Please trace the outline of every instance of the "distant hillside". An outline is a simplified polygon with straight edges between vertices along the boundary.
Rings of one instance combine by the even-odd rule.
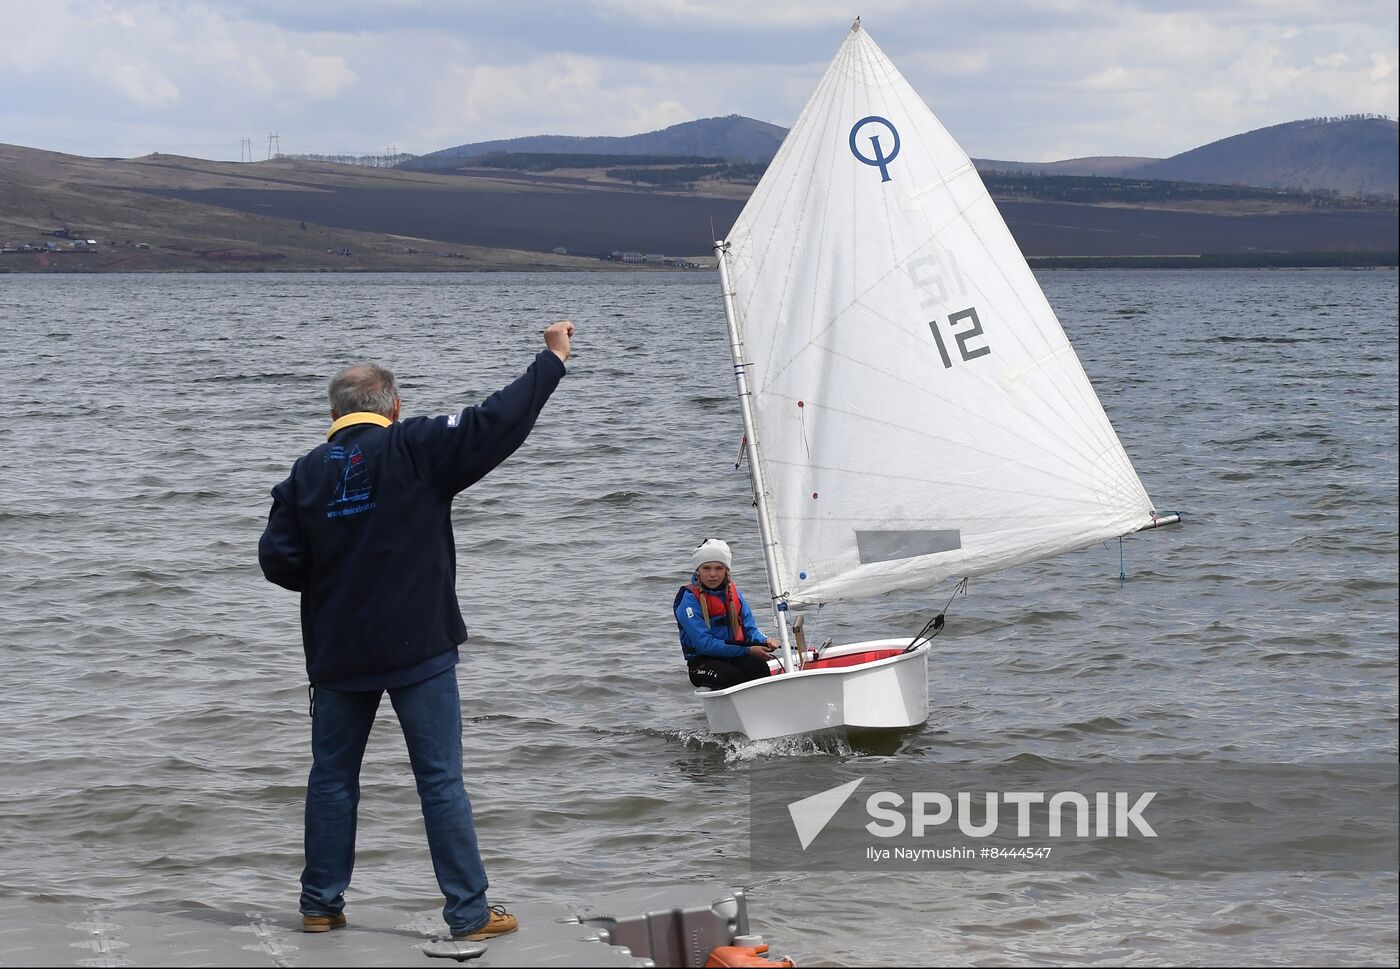
[[[446,173],[413,172],[311,161],[218,162],[164,155],[132,159],[93,159],[0,145],[0,271],[96,271],[441,270],[621,267],[645,258],[651,266],[670,256],[700,262],[729,230],[750,194],[759,164],[705,163],[631,155],[627,167],[590,169],[569,166],[607,160],[580,156],[502,155],[511,168],[472,162]],[[986,183],[1018,244],[1028,257],[1176,260],[1172,265],[1222,265],[1221,259],[1273,265],[1394,265],[1399,213],[1395,201],[1344,199],[1244,187],[1084,176],[987,174]]]
[[[1148,163],[1161,160],[1153,157],[1121,156],[1091,156],[1052,162],[1023,162],[983,159],[972,159],[979,172],[999,172],[1017,174],[1113,177],[1125,177]]]
[[[1384,118],[1358,116],[1335,119],[1321,118],[1285,123],[1233,136],[1163,159],[1122,156],[1091,157],[1041,163],[975,159],[978,171],[1038,175],[1115,177],[1309,191],[1333,191],[1346,196],[1378,195],[1394,198],[1400,194],[1400,137],[1396,121]]]
[[[1291,122],[1232,136],[1165,159],[1134,156],[1094,156],[1049,162],[973,159],[979,171],[1041,175],[1128,178],[1330,192],[1348,196],[1400,196],[1400,137],[1395,120],[1360,115],[1334,119],[1315,119]],[[662,130],[624,137],[537,136],[462,145],[417,157],[399,167],[427,171],[452,170],[475,158],[498,153],[692,156],[753,164],[767,164],[776,152],[786,134],[785,128],[736,115],[678,124]]]
[[[453,169],[467,159],[498,153],[695,156],[750,163],[770,161],[788,130],[779,126],[736,115],[677,124],[658,131],[622,137],[534,136],[462,145],[419,156],[400,167],[419,170]]]
[[[1145,178],[1247,185],[1260,187],[1334,190],[1345,195],[1400,195],[1400,128],[1393,119],[1355,116],[1338,119],[1315,119],[1285,123],[1229,137],[1134,170],[1131,174]]]

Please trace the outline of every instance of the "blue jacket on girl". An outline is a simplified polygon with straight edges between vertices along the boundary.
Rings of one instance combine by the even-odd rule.
[[[731,633],[727,615],[723,612],[711,616],[707,625],[699,602],[689,586],[683,586],[677,593],[674,603],[674,612],[678,627],[682,651],[688,661],[702,657],[735,658],[747,655],[749,646],[767,643],[766,637],[758,630],[749,606],[736,586],[735,591],[738,600],[740,621],[744,642],[740,644],[730,643]]]

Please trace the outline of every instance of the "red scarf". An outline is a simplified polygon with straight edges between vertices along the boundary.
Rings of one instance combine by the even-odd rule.
[[[732,581],[727,580],[721,590],[710,590],[697,583],[688,586],[700,604],[702,616],[708,627],[712,617],[726,616],[730,629],[730,640],[736,643],[743,643],[745,639],[740,619],[741,613],[737,589]]]

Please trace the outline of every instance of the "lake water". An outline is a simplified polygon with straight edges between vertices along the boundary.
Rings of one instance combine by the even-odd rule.
[[[746,742],[711,737],[685,678],[669,607],[695,542],[712,534],[729,538],[740,586],[761,594],[763,574],[746,475],[733,469],[742,433],[714,275],[122,275],[0,277],[0,482],[0,638],[6,691],[0,711],[0,895],[92,902],[295,906],[309,729],[295,597],[263,582],[255,558],[271,487],[325,431],[324,381],[344,362],[377,358],[399,374],[407,414],[443,413],[483,398],[526,366],[548,321],[568,315],[579,327],[569,373],[524,449],[455,504],[460,593],[471,634],[459,672],[466,715],[466,774],[496,900],[575,900],[611,890],[691,881],[747,886],[757,927],[805,963],[1394,964],[1397,944],[1396,874],[1075,872],[842,875],[747,870],[747,766],[786,758],[820,765],[874,755],[833,742]],[[1397,758],[1397,291],[1395,271],[1044,272],[1041,281],[1158,509],[1181,509],[1187,523],[972,582],[931,657],[932,717],[891,753],[902,761],[1390,761]],[[401,740],[386,702],[366,762],[356,878],[349,898],[417,911],[440,907]],[[947,599],[950,588],[822,610],[820,638],[910,634]]]

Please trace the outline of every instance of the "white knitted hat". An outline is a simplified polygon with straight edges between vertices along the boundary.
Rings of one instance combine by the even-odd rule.
[[[710,562],[719,562],[727,568],[731,567],[732,559],[730,548],[724,541],[717,539],[707,539],[694,550],[691,560],[692,571],[698,570],[701,565]]]

